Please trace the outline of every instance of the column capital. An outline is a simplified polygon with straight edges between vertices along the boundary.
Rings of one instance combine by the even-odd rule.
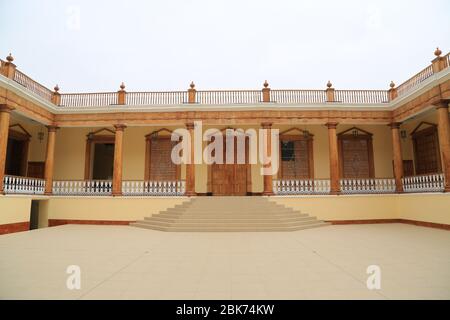
[[[261,125],[263,129],[271,129],[273,123],[271,122],[262,122]]]
[[[114,127],[116,130],[117,131],[124,131],[124,130],[127,126],[123,124],[115,124]]]
[[[400,122],[392,122],[387,125],[392,129],[399,129],[402,123]]]
[[[15,109],[14,107],[6,104],[0,104],[0,112],[4,112],[9,113]]]
[[[337,122],[328,122],[324,125],[328,127],[328,129],[336,129],[339,123]]]
[[[436,109],[444,108],[448,108],[449,106],[449,104],[450,100],[444,99],[440,100],[435,106],[436,106]]]
[[[59,127],[55,125],[47,125],[48,132],[57,132],[55,131],[59,129]]]

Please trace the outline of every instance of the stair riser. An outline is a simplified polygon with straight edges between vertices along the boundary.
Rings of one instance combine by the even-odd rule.
[[[148,217],[144,218],[144,221],[156,221],[170,223],[188,223],[186,222],[195,223],[217,223],[240,222],[246,223],[259,222],[269,223],[290,222],[297,222],[304,221],[317,220],[316,218],[312,217],[289,218],[273,219],[274,218],[260,219],[236,218],[237,219],[219,218],[215,219],[211,218],[210,219],[206,218],[205,219],[201,218],[193,218],[191,219],[184,216],[183,217],[176,219],[156,217]]]
[[[277,228],[273,227],[269,228],[237,228],[233,227],[225,228],[221,227],[211,228],[179,228],[173,227],[169,228],[156,226],[146,226],[136,225],[139,227],[154,230],[170,232],[278,232],[295,231],[313,228],[325,226],[328,225],[325,223],[321,223],[319,224],[315,224],[303,226],[295,227],[289,227]]]
[[[314,220],[312,221],[301,222],[287,223],[260,223],[256,222],[248,223],[222,223],[218,224],[216,223],[204,223],[200,224],[192,223],[175,223],[177,224],[170,223],[158,222],[154,221],[150,222],[139,221],[139,224],[146,225],[166,227],[171,228],[171,227],[178,228],[190,227],[193,228],[204,228],[229,227],[248,228],[269,227],[267,228],[274,227],[294,227],[315,224],[319,221]]]

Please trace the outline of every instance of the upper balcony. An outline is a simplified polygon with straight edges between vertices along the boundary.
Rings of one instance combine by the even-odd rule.
[[[435,52],[436,57],[431,64],[398,86],[391,82],[389,90],[335,90],[329,81],[325,90],[279,89],[270,89],[267,80],[261,90],[212,90],[206,91],[196,90],[193,81],[187,91],[143,92],[125,92],[125,85],[122,83],[118,92],[85,93],[60,93],[57,84],[53,91],[40,84],[15,67],[12,55],[7,56],[7,61],[0,60],[1,64],[1,74],[19,84],[34,95],[52,105],[56,111],[64,111],[102,109],[109,110],[113,108],[150,108],[160,106],[174,106],[195,105],[208,106],[273,104],[280,105],[322,105],[331,104],[335,105],[372,106],[377,105],[388,106],[391,102],[409,95],[422,85],[434,75],[448,68],[450,64],[450,53],[441,57],[441,52],[438,48]]]

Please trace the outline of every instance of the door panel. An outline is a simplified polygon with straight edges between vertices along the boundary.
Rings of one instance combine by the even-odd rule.
[[[248,164],[237,164],[237,139],[235,138],[234,144],[235,148],[234,157],[234,164],[211,164],[211,186],[213,195],[222,196],[245,195],[247,194],[247,176]],[[226,139],[224,139],[224,149],[223,153],[224,163],[226,159]],[[246,163],[248,163],[248,142],[246,138]]]

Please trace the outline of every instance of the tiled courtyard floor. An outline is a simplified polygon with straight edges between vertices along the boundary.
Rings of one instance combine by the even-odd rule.
[[[330,226],[302,231],[281,233],[167,233],[124,226],[93,226],[69,225],[0,236],[0,299],[255,299],[450,299],[450,232],[434,229],[401,224]],[[81,269],[81,290],[68,290],[66,286],[66,268],[70,265],[78,265]],[[381,290],[368,290],[366,286],[366,270],[369,265],[378,265],[381,269]]]

